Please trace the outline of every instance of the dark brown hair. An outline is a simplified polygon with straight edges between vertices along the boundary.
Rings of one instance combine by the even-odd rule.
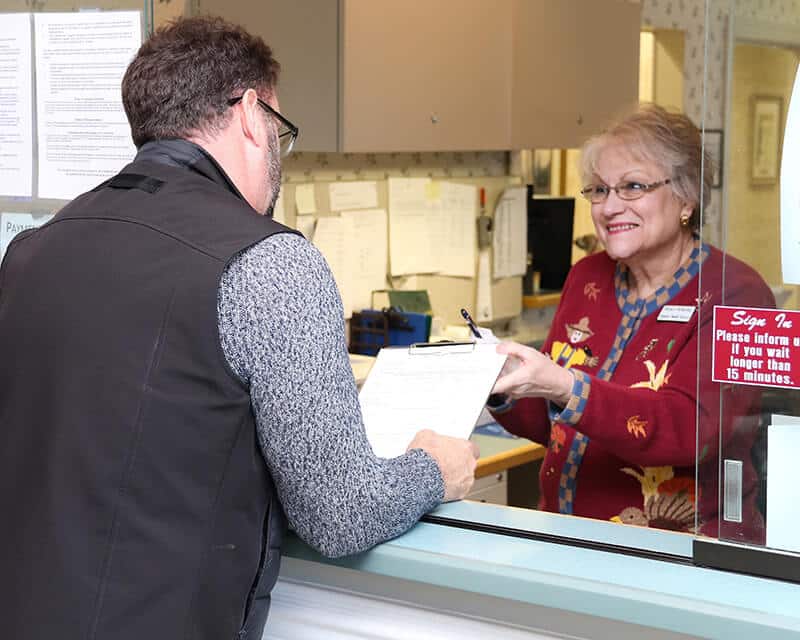
[[[185,138],[191,135],[215,134],[229,122],[230,115],[227,101],[252,87],[263,100],[272,97],[280,68],[270,49],[261,38],[250,34],[241,27],[211,15],[187,18],[179,18],[157,29],[143,44],[127,69],[122,82],[122,100],[130,125],[134,144],[139,147],[148,141],[171,138]]]
[[[707,205],[710,198],[712,182],[712,162],[709,154],[703,147],[701,132],[686,115],[672,112],[652,104],[642,104],[635,112],[610,126],[606,131],[588,140],[582,150],[582,172],[584,181],[590,181],[605,147],[623,145],[633,158],[650,162],[663,169],[674,194],[693,207],[689,225],[695,231],[699,230],[701,221],[700,201],[702,185],[703,206]]]

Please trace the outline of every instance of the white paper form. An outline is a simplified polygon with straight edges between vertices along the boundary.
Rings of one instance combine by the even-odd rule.
[[[0,17],[0,196],[31,197],[33,188],[32,170],[33,166],[32,65],[31,13],[2,13]]]
[[[789,284],[800,284],[800,182],[797,178],[800,171],[800,67],[796,76],[785,127],[781,165],[780,196],[780,221],[782,274],[783,282]]]
[[[766,545],[769,547],[800,552],[800,511],[797,507],[796,472],[797,461],[800,450],[800,417],[773,414],[767,433],[767,508]]]
[[[120,87],[124,72],[141,44],[141,14],[137,10],[69,13],[34,13],[38,138],[38,195],[43,198],[70,199],[92,188],[117,172],[135,156],[135,150],[121,100]]]
[[[527,196],[526,187],[516,187],[505,190],[497,204],[494,214],[493,231],[494,278],[499,278],[525,275],[527,264]]]
[[[388,182],[389,204],[390,268],[393,276],[421,273],[430,273],[437,271],[438,263],[431,240],[432,226],[431,204],[432,198],[430,191],[431,180],[427,178],[390,178]]]
[[[440,182],[438,190],[439,198],[438,217],[439,235],[435,243],[436,251],[439,261],[438,270],[442,275],[468,277],[475,277],[477,242],[477,186],[445,182]]]
[[[377,184],[373,181],[354,181],[352,182],[337,182],[329,184],[330,207],[331,211],[340,211],[358,209],[374,209],[378,207]]]
[[[371,295],[373,290],[385,289],[387,285],[388,245],[388,226],[387,213],[383,208],[370,210],[342,212],[340,217],[351,220],[353,234],[350,241],[353,255],[353,272],[350,279],[352,284],[351,297],[352,309],[358,311],[371,308]]]
[[[352,315],[353,305],[353,279],[355,260],[355,254],[352,243],[353,235],[352,221],[348,218],[334,217],[329,216],[317,218],[313,242],[323,255],[331,269],[343,303],[345,319]]]
[[[382,349],[359,395],[359,399],[367,436],[377,456],[387,458],[402,455],[417,432],[426,427],[444,435],[463,438],[469,437],[494,383],[500,372],[507,356],[496,353],[495,344],[474,344],[460,345],[455,343],[450,346],[436,346],[417,349],[404,347]]]
[[[0,261],[1,261],[10,243],[17,234],[25,230],[32,228],[36,228],[48,222],[54,216],[51,214],[35,215],[27,213],[22,213],[2,212],[0,215]]]

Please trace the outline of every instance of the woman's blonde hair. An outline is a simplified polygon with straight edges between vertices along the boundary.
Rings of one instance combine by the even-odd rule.
[[[703,149],[701,132],[686,115],[674,113],[654,104],[642,104],[636,111],[613,124],[603,132],[589,139],[582,148],[581,169],[584,183],[589,184],[596,171],[599,160],[605,150],[612,146],[624,146],[634,160],[649,162],[663,169],[674,194],[693,208],[689,223],[692,230],[699,230],[701,218],[700,203],[702,181],[703,209],[709,200],[712,183],[711,157]]]

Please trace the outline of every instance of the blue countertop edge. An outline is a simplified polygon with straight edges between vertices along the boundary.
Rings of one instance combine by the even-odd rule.
[[[548,607],[709,638],[786,638],[788,634],[800,634],[800,585],[671,562],[422,522],[401,536],[355,556],[328,560],[290,534],[284,549],[286,556],[382,575]],[[547,513],[469,502],[458,502],[440,506],[433,515],[581,539],[611,542],[691,558],[692,536]]]

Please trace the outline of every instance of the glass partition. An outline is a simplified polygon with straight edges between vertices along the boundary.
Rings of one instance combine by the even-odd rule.
[[[698,438],[702,441],[704,416],[718,423],[717,459],[698,463],[698,487],[720,487],[715,496],[721,514],[716,533],[719,541],[800,553],[793,470],[800,448],[800,324],[799,304],[800,214],[797,181],[800,153],[800,94],[793,94],[800,58],[800,12],[790,3],[752,3],[712,0],[709,11],[727,14],[725,93],[721,109],[706,102],[715,126],[706,127],[705,144],[708,152],[722,161],[708,198],[719,202],[719,215],[708,220],[709,236],[726,252],[721,273],[722,295],[707,313],[713,325],[713,344],[701,353],[698,387],[708,384],[708,374],[720,384],[718,392],[706,394],[698,406]],[[706,92],[714,92],[716,83],[706,69]],[[758,573],[760,560],[740,568]],[[791,555],[784,555],[784,564],[792,565]]]

